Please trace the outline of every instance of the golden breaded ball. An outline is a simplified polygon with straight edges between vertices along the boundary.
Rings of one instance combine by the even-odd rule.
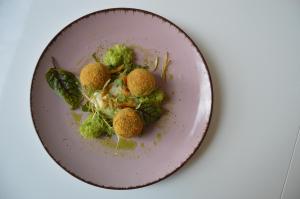
[[[113,119],[113,127],[116,133],[120,136],[125,138],[129,138],[140,135],[142,131],[143,127],[143,122],[141,118],[138,113],[134,110],[130,108],[124,108],[117,112]]]
[[[102,89],[105,83],[109,80],[110,76],[110,74],[107,68],[103,65],[99,63],[91,63],[86,65],[81,69],[80,76],[80,83],[81,83],[83,87],[95,90]]]
[[[146,69],[138,68],[129,73],[127,77],[127,84],[128,88],[132,95],[137,96],[145,96],[150,94],[156,87],[156,81],[154,76],[147,70]]]

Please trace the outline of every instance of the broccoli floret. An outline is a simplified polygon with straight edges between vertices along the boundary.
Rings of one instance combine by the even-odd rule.
[[[109,135],[113,134],[112,133],[112,130],[105,122],[102,116],[98,113],[94,114],[90,114],[85,121],[81,124],[80,128],[80,132],[83,137],[86,138],[96,138],[106,133]]]
[[[117,44],[112,47],[113,48],[108,49],[104,55],[103,59],[103,63],[109,67],[109,68],[113,68],[122,64],[124,64],[126,68],[126,66],[131,66],[133,62],[134,55],[133,50],[129,48],[124,45],[120,44]]]

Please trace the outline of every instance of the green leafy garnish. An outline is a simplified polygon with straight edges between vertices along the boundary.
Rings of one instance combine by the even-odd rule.
[[[163,112],[163,109],[158,105],[144,104],[139,107],[138,111],[143,119],[145,124],[146,125],[150,124],[158,120],[161,116]]]
[[[116,100],[116,101],[120,103],[125,102],[128,100],[128,96],[127,98],[124,94],[121,93],[117,95]]]
[[[109,67],[110,68],[114,68],[119,65],[124,64],[126,69],[126,67],[130,67],[133,63],[134,55],[133,50],[129,48],[124,45],[120,44],[116,44],[111,48],[108,49],[104,55],[103,59],[103,63]]]
[[[112,120],[117,111],[117,109],[113,108],[112,108],[106,107],[108,108],[99,109],[99,111],[105,115],[109,120]]]
[[[114,82],[115,85],[118,86],[123,86],[124,85],[123,80],[119,79],[116,79]]]
[[[56,94],[64,98],[65,102],[69,104],[71,108],[71,109],[75,109],[79,107],[83,97],[81,92],[80,89],[80,83],[74,74],[70,72],[58,68],[52,67],[48,69],[48,71],[45,76],[48,83],[50,87],[54,90]]]
[[[93,53],[92,56],[95,61],[95,62],[100,63],[100,60],[96,54],[97,53]]]
[[[80,127],[80,131],[81,135],[85,138],[96,138],[102,135],[108,134],[106,135],[111,135],[114,133],[112,128],[110,124],[106,120],[100,113],[93,113],[95,114],[90,114],[83,122]]]
[[[92,104],[88,101],[81,106],[81,110],[84,112],[93,112],[94,108],[94,105]]]
[[[142,97],[138,97],[137,99],[139,104],[151,104],[158,105],[162,103],[165,98],[165,94],[162,90],[156,89],[158,90],[154,90],[150,95]]]
[[[163,112],[163,109],[161,108],[161,104],[165,98],[165,93],[162,91],[158,89],[154,91],[150,94],[150,95],[142,97],[137,98],[137,100],[139,104],[137,108],[138,111],[142,117],[146,125],[150,124],[158,120],[161,116]]]

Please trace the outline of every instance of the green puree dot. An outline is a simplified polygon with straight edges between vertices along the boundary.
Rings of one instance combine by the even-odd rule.
[[[105,138],[100,140],[100,142],[102,145],[107,147],[110,148],[116,149],[117,145],[118,145],[118,149],[123,150],[133,150],[135,149],[137,145],[136,141],[122,138],[120,136],[119,141],[119,146],[117,142],[117,141],[112,138]]]
[[[156,136],[157,141],[160,141],[162,137],[161,133],[157,133]]]
[[[122,138],[120,138],[119,143],[119,144],[118,148],[121,149],[129,150],[133,150],[135,149],[137,144],[136,143],[134,140],[129,140]]]
[[[82,114],[78,113],[74,112],[76,111],[71,111],[71,113],[73,120],[77,123],[75,124],[80,124],[81,118],[82,118]]]

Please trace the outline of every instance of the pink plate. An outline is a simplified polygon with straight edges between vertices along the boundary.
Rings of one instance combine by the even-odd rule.
[[[31,109],[33,122],[38,135],[47,152],[62,168],[77,178],[96,186],[113,189],[128,189],[141,187],[155,183],[165,178],[181,168],[197,149],[205,136],[211,118],[212,104],[212,87],[208,70],[206,63],[198,48],[188,35],[177,26],[168,20],[156,14],[141,10],[126,8],[113,8],[92,13],[78,19],[67,26],[56,35],[44,50],[38,62],[33,76],[31,90]],[[79,133],[78,126],[72,118],[72,113],[62,99],[55,95],[45,80],[45,74],[51,63],[51,56],[55,57],[61,67],[79,75],[80,68],[85,64],[92,61],[91,56],[94,52],[101,54],[105,49],[116,43],[123,43],[131,46],[136,50],[138,64],[150,64],[156,56],[160,56],[160,67],[156,72],[157,79],[170,98],[165,107],[169,112],[154,125],[146,129],[144,135],[133,140],[136,145],[135,150],[120,150],[116,156],[114,150],[99,140],[84,140]],[[167,82],[160,81],[161,64],[166,53],[168,51],[171,61],[168,71]]]

